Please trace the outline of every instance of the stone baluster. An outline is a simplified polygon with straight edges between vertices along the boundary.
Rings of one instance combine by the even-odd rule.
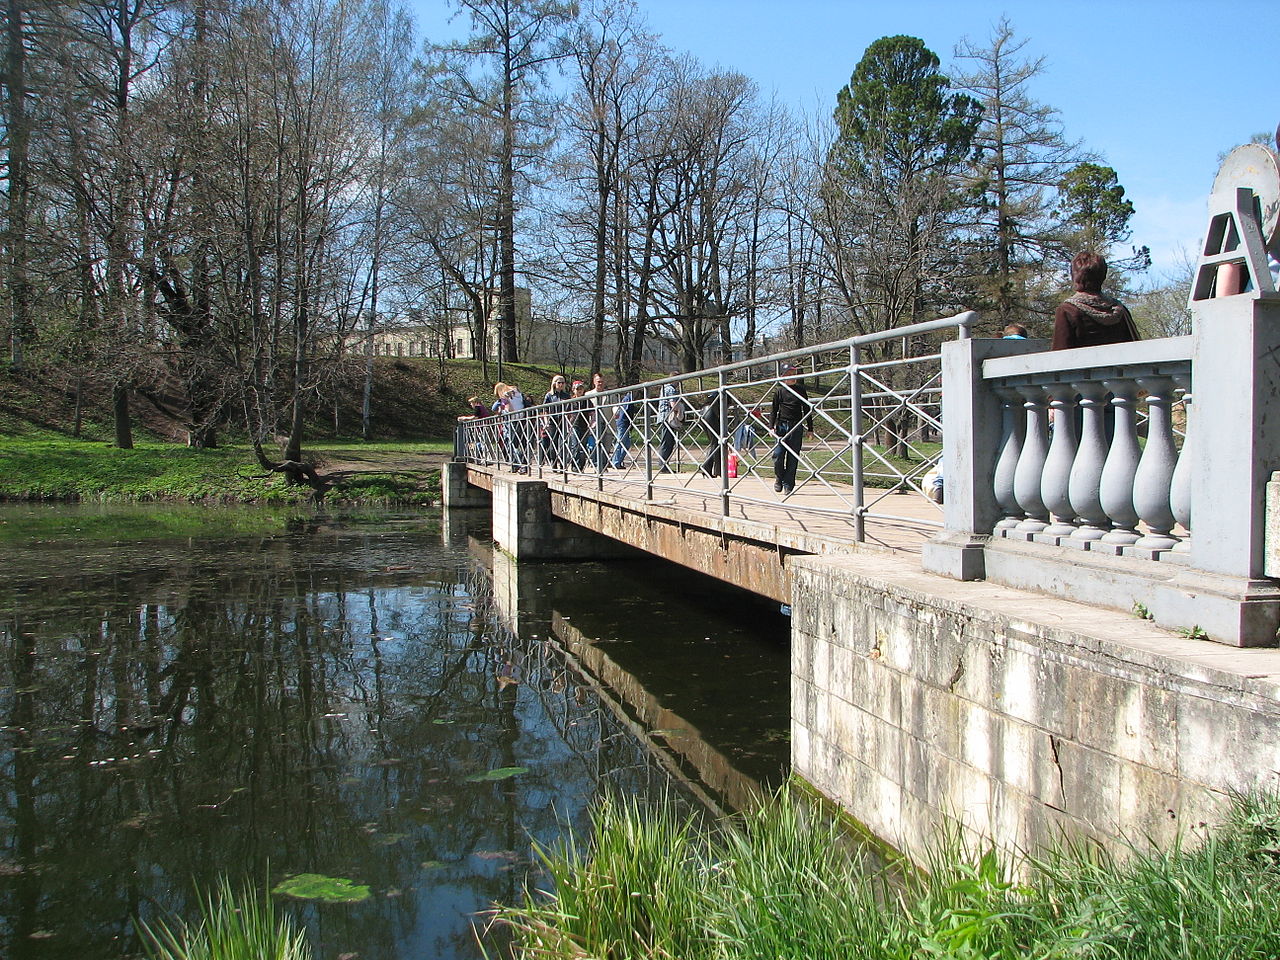
[[[1026,427],[1022,449],[1014,475],[1014,493],[1018,504],[1027,517],[1016,526],[1019,534],[1035,534],[1048,527],[1048,511],[1040,494],[1045,462],[1048,456],[1046,391],[1042,385],[1031,384],[1017,388],[1018,392],[1025,400]]]
[[[1109,395],[1104,385],[1098,381],[1085,381],[1072,384],[1072,388],[1078,393],[1081,412],[1081,436],[1069,480],[1069,491],[1072,508],[1080,522],[1070,538],[1073,543],[1082,544],[1101,539],[1111,527],[1100,497],[1101,480],[1108,451],[1106,432],[1106,413]]]
[[[994,495],[1004,517],[994,526],[996,530],[1011,529],[1017,526],[1023,516],[1014,492],[1014,476],[1021,453],[1024,428],[1024,419],[1020,397],[1012,388],[1002,387],[994,390],[1001,403],[1002,430],[998,456],[994,473]]]
[[[1148,433],[1134,478],[1133,502],[1135,511],[1148,528],[1148,532],[1133,544],[1145,553],[1151,551],[1150,559],[1155,559],[1157,552],[1171,549],[1179,541],[1170,534],[1176,522],[1170,506],[1170,487],[1177,457],[1172,428],[1171,411],[1174,384],[1171,378],[1163,376],[1137,377],[1136,384],[1147,391],[1148,419]]]
[[[1069,481],[1077,450],[1075,411],[1076,389],[1069,383],[1054,383],[1047,387],[1052,415],[1053,433],[1041,483],[1041,496],[1054,521],[1042,531],[1042,535],[1060,538],[1070,536],[1075,530],[1074,519],[1076,515],[1069,498]]]
[[[1135,405],[1137,388],[1135,381],[1126,379],[1104,380],[1104,386],[1114,395],[1110,405],[1114,412],[1114,432],[1101,477],[1099,494],[1101,504],[1114,527],[1098,542],[1113,545],[1117,554],[1122,547],[1136,542],[1140,536],[1135,529],[1139,519],[1133,504],[1134,477],[1139,463],[1140,451],[1136,433]]]
[[[1182,446],[1170,485],[1170,508],[1177,523],[1189,533],[1191,526],[1191,474],[1194,467],[1193,449],[1191,376],[1190,371],[1172,376],[1175,383],[1183,392],[1184,434]],[[1190,552],[1189,538],[1183,537],[1173,548],[1173,552],[1182,554]]]

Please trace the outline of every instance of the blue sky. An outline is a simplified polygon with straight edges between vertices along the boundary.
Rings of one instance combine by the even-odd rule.
[[[1029,0],[1001,3],[949,0],[639,0],[652,29],[668,47],[692,53],[706,64],[735,69],[757,81],[763,93],[810,112],[829,112],[867,45],[879,37],[896,34],[919,36],[948,66],[956,43],[966,36],[981,47],[1002,14],[1028,42],[1023,55],[1045,58],[1045,71],[1029,88],[1036,100],[1059,109],[1067,137],[1078,139],[1114,167],[1136,209],[1132,241],[1151,246],[1157,276],[1176,262],[1180,248],[1194,254],[1204,227],[1206,199],[1222,153],[1260,131],[1274,131],[1280,119],[1280,0],[1232,0],[1228,3],[1178,0]],[[442,41],[466,32],[465,19],[448,20],[451,7],[443,0],[412,0],[420,34]]]

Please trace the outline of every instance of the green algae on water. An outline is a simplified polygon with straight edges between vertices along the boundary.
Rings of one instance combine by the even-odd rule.
[[[309,873],[295,875],[287,878],[271,890],[276,895],[286,896],[298,900],[309,900],[330,903],[354,903],[369,899],[371,895],[370,888],[366,885],[356,884],[351,880]]]

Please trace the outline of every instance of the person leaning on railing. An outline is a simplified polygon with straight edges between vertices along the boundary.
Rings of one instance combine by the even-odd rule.
[[[609,459],[607,445],[604,435],[605,429],[612,416],[611,406],[607,402],[603,395],[608,388],[602,373],[597,372],[592,375],[592,385],[583,396],[590,402],[591,416],[591,431],[589,437],[589,445],[594,451],[596,467],[600,472],[609,469]]]
[[[788,496],[794,489],[800,453],[803,445],[804,433],[811,423],[812,409],[805,386],[797,380],[798,371],[795,366],[786,363],[780,371],[780,380],[773,394],[770,415],[770,426],[777,440],[773,455],[775,478],[774,490]]]
[[[585,399],[586,384],[580,380],[574,380],[571,387],[571,402],[568,411],[570,425],[569,446],[570,462],[574,471],[582,471],[585,465],[590,434],[590,401]]]
[[[539,419],[539,445],[543,462],[557,468],[561,466],[562,451],[565,445],[565,409],[561,406],[554,406],[550,412],[543,411]],[[549,389],[544,396],[542,402],[543,406],[559,404],[571,398],[564,375],[556,375],[551,379]]]
[[[495,413],[502,414],[504,419],[502,432],[506,447],[506,453],[513,472],[528,473],[528,432],[526,422],[518,416],[525,407],[525,399],[516,385],[500,382],[495,385]]]

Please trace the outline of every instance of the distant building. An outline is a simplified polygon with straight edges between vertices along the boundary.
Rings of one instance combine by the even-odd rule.
[[[518,287],[516,298],[517,329],[521,362],[564,368],[585,368],[591,357],[592,329],[589,321],[532,318],[530,290]],[[449,324],[388,324],[377,329],[373,337],[373,352],[378,356],[474,359],[478,355],[470,323],[453,319]],[[666,342],[650,336],[645,342],[643,366],[652,372],[666,372],[679,366],[678,356]],[[499,337],[495,314],[491,314],[487,327],[489,359],[494,360],[498,357]],[[616,352],[616,333],[606,327],[604,349],[605,362],[611,365]],[[348,339],[352,349],[361,354],[365,353],[367,337],[355,333]]]

